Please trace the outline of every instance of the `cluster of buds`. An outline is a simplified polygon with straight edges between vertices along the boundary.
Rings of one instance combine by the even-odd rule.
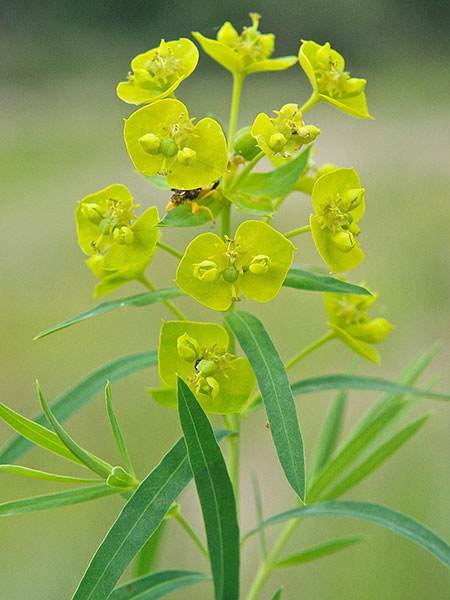
[[[270,118],[266,113],[260,113],[256,118],[252,127],[251,133],[256,140],[259,147],[267,156],[271,157],[276,155],[287,158],[297,151],[303,146],[313,142],[320,133],[320,129],[312,125],[305,125],[302,118],[302,115],[297,104],[290,103],[285,105],[278,111],[272,111],[277,115],[276,118]]]
[[[138,171],[148,175],[163,175],[171,187],[178,189],[193,189],[205,186],[220,178],[226,170],[228,159],[225,137],[219,124],[211,118],[201,119],[195,126],[186,108],[179,100],[165,99],[153,103],[140,109],[131,115],[125,122],[124,136],[129,155]]]
[[[239,226],[233,240],[229,239],[224,241],[214,233],[205,233],[194,239],[187,248],[178,268],[176,282],[180,288],[203,304],[215,310],[227,310],[233,302],[238,301],[241,293],[247,298],[266,303],[277,295],[291,265],[295,248],[290,241],[266,223],[255,221],[246,221]]]

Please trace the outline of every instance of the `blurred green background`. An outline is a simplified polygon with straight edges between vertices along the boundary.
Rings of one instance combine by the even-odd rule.
[[[343,54],[353,75],[366,77],[369,108],[375,121],[357,120],[321,104],[308,113],[308,120],[321,128],[317,161],[356,167],[368,195],[361,239],[367,260],[350,275],[353,281],[365,280],[380,293],[377,309],[397,326],[382,347],[382,367],[359,362],[358,373],[396,378],[416,354],[441,339],[442,347],[426,376],[441,375],[437,388],[449,391],[450,198],[448,103],[449,13],[446,1],[259,1],[198,2],[162,1],[4,1],[0,2],[0,89],[1,281],[1,401],[31,417],[38,411],[33,382],[37,376],[50,400],[92,369],[122,355],[156,348],[161,317],[171,318],[163,306],[117,311],[33,343],[32,338],[39,331],[95,305],[91,295],[95,282],[77,245],[73,214],[78,200],[114,182],[126,184],[143,207],[155,203],[162,211],[168,196],[153,189],[135,173],[122,141],[122,121],[133,109],[115,98],[115,85],[126,75],[131,57],[158,44],[161,36],[170,41],[197,29],[211,38],[226,19],[239,28],[248,23],[248,11],[262,12],[261,31],[276,33],[276,55],[297,53],[300,38],[330,43]],[[368,542],[318,562],[273,576],[260,597],[269,599],[279,584],[286,582],[285,599],[438,600],[448,597],[450,579],[443,565],[411,543],[373,525],[327,518],[304,523],[288,546],[291,552],[339,534],[365,533]],[[70,597],[88,562],[122,505],[116,497],[67,508],[0,521],[1,600],[62,600]],[[412,515],[448,539],[450,535],[449,513],[448,405],[420,400],[414,410],[417,415],[433,409],[436,414],[404,449],[346,497],[376,501]],[[112,385],[114,402],[140,476],[144,476],[180,434],[176,413],[151,403],[145,388],[159,383],[155,368]],[[326,321],[320,294],[284,289],[271,305],[242,304],[264,320],[284,359],[324,333]],[[263,489],[266,516],[287,508],[294,502],[281,473],[262,414],[249,418],[243,430],[242,516],[244,532],[256,522],[248,468],[255,467]],[[253,75],[246,81],[239,124],[248,124],[262,110],[269,112],[287,102],[303,102],[309,95],[309,83],[298,65],[283,73]],[[232,77],[202,54],[196,72],[178,89],[178,97],[188,105],[191,115],[199,118],[209,111],[227,119]],[[108,460],[117,461],[101,395],[70,420],[67,427],[79,442]],[[175,523],[170,522],[158,568],[207,568]],[[296,377],[347,370],[352,360],[350,352],[335,341],[298,365]],[[333,394],[305,396],[297,403],[309,457]],[[2,474],[0,501],[35,495],[61,487]],[[273,223],[283,231],[304,224],[310,211],[308,198],[296,193]],[[147,275],[160,286],[169,285],[177,265],[174,258],[158,253]],[[71,466],[35,449],[22,461],[29,466],[69,473]],[[375,395],[353,392],[346,420],[346,429],[377,399]],[[247,586],[257,566],[257,540],[248,543],[243,559],[243,587]],[[297,263],[323,265],[307,236],[298,238]],[[198,320],[217,320],[217,315],[186,298],[178,304]],[[201,529],[201,515],[192,488],[182,498],[183,509]],[[204,583],[172,596],[181,599],[211,598],[211,588]],[[182,250],[194,231],[164,231],[164,240]],[[121,297],[141,291],[138,284],[128,284],[110,297]],[[11,432],[0,422],[0,443],[8,441]]]

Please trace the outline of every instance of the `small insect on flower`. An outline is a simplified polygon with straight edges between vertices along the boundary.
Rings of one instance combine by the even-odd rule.
[[[202,210],[206,210],[209,214],[212,222],[215,223],[215,218],[211,209],[207,206],[200,205],[200,202],[203,202],[213,195],[219,184],[218,180],[211,185],[204,188],[197,188],[189,190],[180,190],[173,187],[171,191],[173,192],[171,199],[166,207],[166,212],[173,208],[181,205],[187,203],[191,204],[192,210],[192,214],[197,215]]]

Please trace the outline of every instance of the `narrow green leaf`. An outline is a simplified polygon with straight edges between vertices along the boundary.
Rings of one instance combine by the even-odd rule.
[[[117,381],[133,373],[157,364],[157,352],[145,352],[117,359],[93,372],[84,378],[50,404],[51,411],[60,422],[64,421],[101,391],[103,391],[107,381]],[[20,435],[12,439],[3,449],[0,453],[0,463],[12,463],[32,448],[32,443],[38,443],[19,431]],[[71,460],[79,461],[69,453],[55,434],[44,427],[39,427],[40,434],[49,437],[59,445],[65,453],[65,458],[72,456]],[[35,423],[46,426],[48,422],[45,415],[41,414],[34,419]],[[34,423],[14,413],[18,417],[27,423],[27,428]],[[4,412],[0,402],[0,415],[3,419]],[[14,412],[7,409],[10,414]]]
[[[116,589],[109,597],[110,600],[157,600],[175,591],[196,583],[210,580],[210,577],[199,572],[179,570],[169,570],[151,574],[129,582]]]
[[[272,600],[280,600],[282,592],[284,588],[284,586],[280,588],[279,588],[275,594],[272,598]]]
[[[162,227],[193,227],[203,225],[211,221],[211,217],[209,211],[205,210],[200,210],[196,215],[192,211],[192,205],[190,202],[186,202],[170,209],[159,223],[158,225]],[[201,202],[201,206],[209,208],[216,219],[224,206],[217,193],[209,198]]]
[[[172,504],[192,479],[192,474],[187,457],[184,439],[181,438],[139,486],[124,507],[92,559],[74,595],[72,600],[106,600],[110,595],[115,585],[136,554],[152,536],[159,526]],[[224,439],[230,432],[216,431],[217,439]]]
[[[360,457],[361,453],[370,445],[396,415],[401,410],[401,406],[393,405],[382,414],[366,428],[365,428],[347,444],[342,447],[338,452],[325,466],[322,471],[318,474],[316,480],[309,480],[308,498],[309,502],[314,502],[319,498],[326,487],[353,462]]]
[[[0,467],[0,472],[31,478],[66,483],[86,483],[99,484],[99,479],[86,479],[50,473],[18,465],[2,464]]]
[[[170,185],[167,182],[165,178],[157,175],[153,176],[145,174],[139,171],[136,171],[155,187],[158,189],[167,191],[171,189]]]
[[[361,286],[344,281],[328,275],[323,275],[294,266],[290,268],[283,284],[284,286],[299,289],[323,292],[330,292],[342,294],[372,295],[370,291]]]
[[[76,463],[83,464],[80,460],[68,450],[55,433],[42,426],[30,420],[9,408],[0,402],[0,418],[19,434],[21,437],[17,439],[29,440],[30,446],[34,444],[39,446]],[[3,463],[4,455],[9,455],[5,450],[0,457]]]
[[[426,390],[415,388],[386,380],[381,378],[340,374],[334,374],[300,380],[292,384],[292,390],[295,395],[303,394],[328,390],[367,390],[380,391],[400,395],[414,395],[432,399],[450,401],[450,394],[438,393]]]
[[[310,146],[300,153],[296,158],[269,172],[261,173],[251,173],[245,177],[239,185],[236,191],[245,192],[255,195],[259,195],[274,199],[285,195],[291,191],[304,170],[307,163],[311,148]]]
[[[0,516],[8,516],[21,514],[43,510],[85,502],[120,492],[121,490],[103,484],[99,484],[86,488],[69,490],[20,500],[6,502],[0,505]]]
[[[106,478],[109,476],[112,470],[112,466],[85,450],[74,441],[65,431],[54,416],[43,395],[38,382],[36,382],[37,391],[43,412],[63,444],[88,468],[101,477]]]
[[[135,473],[130,459],[126,444],[112,406],[110,383],[108,381],[105,388],[105,392],[107,411],[109,419],[115,440],[123,461],[126,471],[134,477]]]
[[[233,488],[224,459],[208,418],[188,386],[181,378],[177,378],[177,392],[179,416],[185,439],[189,461],[194,477],[203,515],[214,583],[216,600],[237,600],[239,596],[239,567],[240,543],[235,500]]]
[[[320,433],[315,452],[312,461],[309,473],[309,477],[313,480],[329,460],[331,455],[334,450],[340,433],[348,395],[347,391],[341,390],[337,395],[331,407]]]
[[[35,336],[34,340],[40,339],[60,330],[64,329],[85,320],[113,310],[127,306],[144,307],[162,301],[185,295],[178,287],[174,287],[160,289],[116,300],[104,302],[89,310],[59,324],[44,330]]]
[[[391,530],[413,541],[430,552],[450,568],[450,545],[426,527],[410,517],[386,507],[374,503],[353,501],[335,501],[304,506],[278,514],[267,520],[259,527],[246,534],[245,539],[257,532],[259,528],[287,521],[291,519],[313,516],[326,516],[352,518],[372,522]]]
[[[141,577],[151,572],[153,568],[161,549],[162,542],[164,538],[167,520],[163,520],[150,539],[146,542],[137,555],[134,565],[134,573],[135,577]]]
[[[264,521],[263,515],[263,511],[261,494],[258,479],[255,471],[252,468],[251,473],[251,478],[254,496],[255,506],[256,511],[257,523],[259,524]],[[264,561],[267,557],[267,546],[266,542],[264,529],[260,529],[260,540],[261,556]]]
[[[281,568],[295,566],[333,554],[348,547],[364,540],[364,538],[360,536],[356,536],[354,537],[350,537],[342,538],[320,544],[312,548],[300,552],[290,556],[280,561],[276,565],[276,569]]]
[[[273,440],[281,465],[290,484],[300,498],[304,499],[305,489],[305,470],[303,442],[298,420],[293,396],[286,371],[275,347],[263,325],[255,316],[245,312],[235,312],[226,314],[225,321],[236,336],[250,362],[258,382],[268,419]]]
[[[381,445],[374,451],[359,465],[325,495],[325,500],[333,500],[339,497],[344,493],[355,486],[383,463],[391,456],[416,433],[419,431],[431,415],[426,414],[406,426],[388,440]]]
[[[274,212],[272,201],[268,196],[258,196],[236,191],[237,192],[232,191],[226,194],[222,192],[225,197],[235,206],[235,208],[244,213],[262,217],[269,216],[273,216]]]

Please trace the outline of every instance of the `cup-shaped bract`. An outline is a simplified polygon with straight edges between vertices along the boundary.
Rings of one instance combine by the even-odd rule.
[[[238,413],[247,401],[253,391],[256,380],[247,358],[236,358],[228,352],[229,338],[225,329],[218,324],[181,321],[163,322],[160,337],[158,355],[159,372],[162,383],[169,388],[175,387],[177,375],[183,378],[188,384],[206,412],[216,414]]]
[[[137,170],[147,175],[164,175],[171,188],[182,189],[193,189],[209,185],[219,179],[227,169],[228,157],[226,140],[221,127],[218,122],[210,118],[204,118],[194,125],[184,104],[177,100],[163,99],[141,108],[132,114],[129,119],[125,120],[124,135],[128,152]]]
[[[94,194],[89,195],[79,202],[75,214],[79,244],[82,250],[91,257],[86,263],[102,281],[96,288],[94,295],[102,295],[141,275],[153,256],[159,236],[158,222],[159,218],[156,207],[151,207],[137,218],[133,210],[139,205],[134,205],[132,196],[126,186],[114,184]]]
[[[188,246],[177,270],[176,283],[185,292],[201,303],[215,310],[226,311],[234,301],[238,301],[241,293],[247,298],[262,302],[270,301],[277,295],[292,263],[295,248],[291,242],[268,224],[254,220],[244,222],[238,227],[234,239],[224,241],[216,234],[206,233],[195,238]]]
[[[359,234],[358,221],[362,218],[365,209],[364,190],[361,186],[359,176],[353,168],[339,168],[326,173],[317,179],[312,190],[312,203],[316,214],[311,214],[310,221],[312,237],[320,254],[332,271],[343,272],[353,269],[362,262],[364,255],[356,238]]]
[[[329,321],[329,326],[338,338],[351,348],[357,354],[376,364],[380,364],[380,354],[372,345],[382,342],[394,326],[384,318],[370,319],[367,310],[377,298],[377,293],[370,296],[345,295],[330,293],[324,293],[324,302]]]
[[[279,157],[288,158],[294,153],[304,146],[314,141],[316,137],[320,134],[320,129],[312,125],[305,125],[303,121],[302,116],[297,104],[291,103],[285,105],[278,111],[272,111],[278,116],[271,118],[265,113],[261,113],[256,117],[251,130],[252,136],[256,139],[258,147],[270,158],[275,156]]]
[[[332,163],[327,163],[323,164],[320,168],[316,166],[313,160],[308,162],[308,167],[299,178],[296,183],[293,189],[304,193],[310,195],[312,194],[312,190],[317,180],[323,175],[339,168],[338,166]]]
[[[132,72],[128,74],[127,81],[120,82],[117,87],[117,95],[127,103],[136,105],[150,103],[164,98],[172,94],[182,81],[192,73],[198,62],[198,50],[194,43],[185,37],[174,41],[166,42],[162,39],[159,46],[136,56],[131,63]]]
[[[345,64],[344,59],[338,52],[331,48],[328,42],[321,46],[313,41],[302,41],[299,53],[299,61],[309,80],[319,100],[328,102],[343,111],[353,116],[361,118],[372,118],[368,111],[366,99],[364,91],[366,79],[353,78],[344,70]]]
[[[277,71],[287,69],[298,61],[296,56],[288,56],[272,59],[270,58],[274,49],[274,34],[262,34],[258,30],[260,15],[256,13],[250,13],[252,25],[244,28],[240,35],[228,21],[218,30],[217,39],[206,38],[197,31],[192,34],[208,55],[222,66],[237,76],[243,77],[251,73],[266,71]]]

